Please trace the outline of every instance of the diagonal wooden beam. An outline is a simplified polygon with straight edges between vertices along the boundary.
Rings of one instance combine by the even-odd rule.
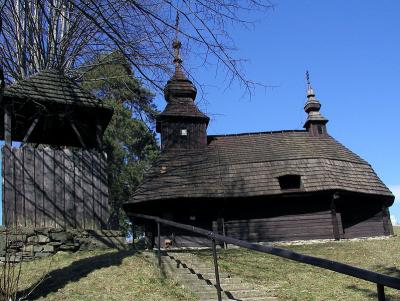
[[[86,146],[82,137],[73,120],[70,120],[71,125],[80,143],[82,147],[86,149]]]
[[[22,141],[23,144],[25,144],[28,140],[31,134],[35,128],[39,120],[40,115],[37,115],[35,119],[33,121],[24,137]]]
[[[11,105],[9,104],[5,104],[4,107],[4,141],[7,146],[11,147],[12,143],[12,124]]]

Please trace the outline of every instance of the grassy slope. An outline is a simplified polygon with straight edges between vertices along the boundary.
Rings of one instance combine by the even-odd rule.
[[[47,271],[50,263],[50,276],[37,288],[29,300],[74,301],[101,301],[109,301],[116,300],[121,301],[178,300],[195,300],[192,295],[170,280],[161,280],[157,268],[152,264],[152,260],[144,254],[128,252],[106,251],[96,251],[94,252],[81,252],[73,254],[57,254],[52,259],[46,258],[28,263],[23,265],[21,284],[23,288],[27,288],[40,279],[43,273]]]
[[[139,301],[164,300],[196,300],[193,296],[174,282],[160,278],[156,267],[152,264],[152,260],[143,253],[108,251],[97,251],[93,252],[81,252],[73,254],[61,254],[24,264],[21,282],[24,289],[39,280],[51,264],[49,276],[35,291],[29,300],[76,301],[108,301],[116,300],[120,301],[131,300]],[[239,249],[219,250],[221,269],[236,274],[249,281],[269,287],[277,286],[276,295],[282,300],[295,300],[299,301],[314,300],[336,301],[343,300],[376,300],[375,286],[364,281],[316,268],[256,252]],[[297,246],[288,247],[299,252],[335,260],[400,277],[400,226],[395,229],[399,236],[385,240],[353,241]],[[388,300],[400,300],[400,292],[386,289]],[[203,251],[198,255],[211,262],[210,252]]]
[[[219,262],[222,270],[228,271],[252,282],[268,287],[277,286],[276,295],[282,300],[296,300],[300,301],[311,300],[330,300],[334,301],[345,300],[377,300],[375,285],[368,282],[332,272],[268,255],[241,249],[233,249],[229,250],[221,250]],[[396,227],[397,236],[389,239],[377,240],[348,241],[309,245],[284,247],[298,252],[334,260],[398,277],[400,278],[400,227]],[[386,288],[387,300],[400,300],[400,291]],[[204,251],[199,253],[205,260],[212,261],[209,253]]]

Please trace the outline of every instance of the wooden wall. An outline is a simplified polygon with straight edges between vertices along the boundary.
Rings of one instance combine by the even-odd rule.
[[[253,242],[285,241],[319,239],[341,239],[346,238],[380,236],[393,234],[388,211],[384,202],[377,197],[358,194],[342,193],[334,206],[332,201],[333,192],[303,196],[266,198],[230,199],[221,200],[209,199],[177,200],[157,203],[148,208],[142,208],[138,212],[150,215],[156,215],[164,218],[210,230],[232,237]],[[173,247],[199,247],[210,246],[210,240],[186,231],[162,226],[161,234],[161,244],[164,248],[164,239],[173,240]],[[154,228],[149,227],[149,231],[156,233]],[[196,218],[191,220],[191,216]]]
[[[163,121],[161,124],[161,129],[160,133],[161,137],[161,146],[162,150],[167,149],[179,149],[186,150],[197,149],[206,147],[207,143],[206,122],[201,122],[191,121],[181,122]],[[188,136],[181,136],[180,131],[183,129],[187,129]]]
[[[343,226],[343,238],[367,237],[389,235],[393,234],[393,232],[387,207],[383,202],[370,197],[371,198],[363,197],[349,197],[340,199],[338,203],[338,208],[341,215]]]
[[[322,211],[313,213],[290,215],[258,219],[238,220],[233,220],[225,221],[225,227],[226,235],[232,237],[253,242],[283,241],[288,240],[328,239],[333,239],[333,228],[331,212],[329,211]],[[340,215],[337,215],[339,224],[342,229]]]
[[[48,148],[38,149],[28,147],[14,148],[10,151],[7,147],[3,147],[3,224],[15,226],[96,229],[107,228],[109,216],[108,197],[108,184],[106,170],[106,160],[104,155],[95,151],[79,150],[56,150]]]
[[[353,215],[353,219],[346,219],[343,230],[344,230],[343,238],[369,237],[376,236],[381,236],[394,234],[393,233],[390,220],[384,220],[382,212],[378,212],[369,216],[365,216],[362,220]]]

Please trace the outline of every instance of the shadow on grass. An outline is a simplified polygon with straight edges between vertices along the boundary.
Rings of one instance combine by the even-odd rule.
[[[113,253],[108,253],[91,257],[85,258],[72,262],[69,266],[51,271],[43,281],[41,280],[33,284],[28,288],[22,291],[17,294],[21,297],[29,295],[26,300],[36,300],[60,289],[71,282],[76,282],[96,270],[103,268],[120,265],[123,259],[129,256],[132,256],[139,251],[134,250],[126,250]],[[29,294],[30,290],[33,293]]]
[[[377,300],[378,298],[377,294],[377,290],[368,289],[364,287],[353,285],[347,287],[347,288],[357,292],[361,293],[366,297],[370,299],[374,299]],[[375,266],[373,270],[383,274],[398,278],[400,282],[400,269],[393,267]],[[390,295],[387,291],[387,288],[385,288],[386,296],[386,301],[396,301],[400,300],[400,290],[395,290],[393,294],[392,291],[390,293]]]

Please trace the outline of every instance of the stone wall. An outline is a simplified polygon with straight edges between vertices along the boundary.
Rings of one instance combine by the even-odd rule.
[[[29,260],[36,258],[45,257],[58,252],[58,251],[75,252],[81,250],[89,250],[110,248],[125,249],[128,247],[126,240],[121,231],[111,230],[98,230],[66,229],[44,228],[29,228],[7,229],[4,227],[0,227],[0,261],[4,261],[7,253],[12,261]]]

